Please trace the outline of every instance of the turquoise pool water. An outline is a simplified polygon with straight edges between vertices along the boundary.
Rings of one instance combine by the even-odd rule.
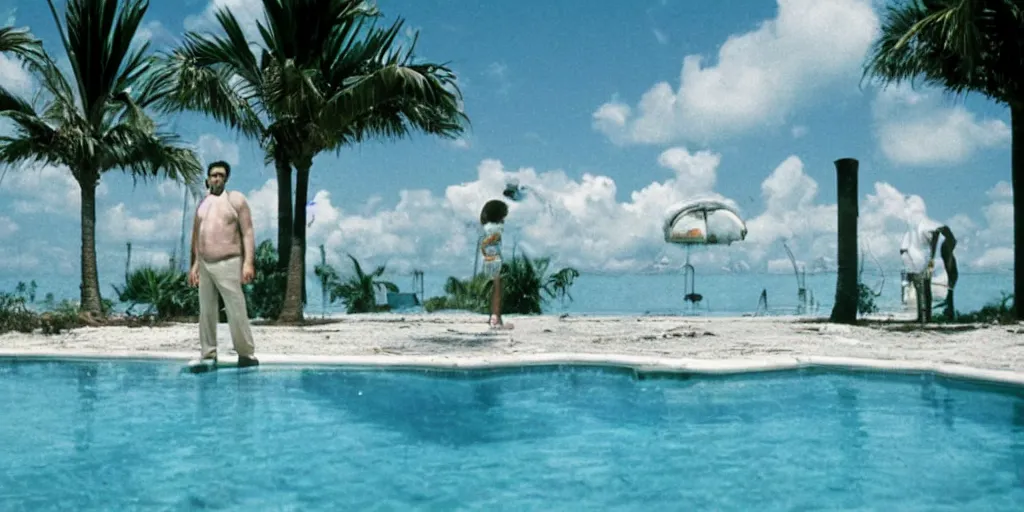
[[[57,362],[0,360],[0,503],[4,510],[492,510],[1024,510],[1024,393],[931,377],[798,371],[720,378],[643,376],[630,371],[581,367],[550,367],[494,372],[447,372],[272,368],[183,375],[177,362]]]

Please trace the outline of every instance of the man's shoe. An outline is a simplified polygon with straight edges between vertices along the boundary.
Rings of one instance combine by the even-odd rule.
[[[216,355],[212,357],[200,358],[189,361],[186,366],[187,370],[192,373],[202,373],[215,370],[217,369],[217,362]]]
[[[249,356],[238,356],[238,368],[242,368],[255,366],[259,366],[259,362],[255,357]]]

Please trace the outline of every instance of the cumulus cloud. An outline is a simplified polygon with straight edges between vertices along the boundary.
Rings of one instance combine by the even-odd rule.
[[[658,144],[684,140],[705,142],[750,130],[763,125],[783,123],[798,103],[806,103],[822,90],[845,79],[856,79],[865,56],[879,28],[879,22],[870,0],[778,0],[778,13],[774,19],[764,21],[756,30],[729,37],[719,50],[717,62],[708,65],[701,55],[688,55],[684,58],[677,91],[668,81],[656,84],[644,94],[635,108],[615,98],[599,107],[593,114],[593,126],[618,144]]]
[[[261,0],[211,0],[200,14],[187,16],[184,21],[185,30],[196,31],[208,31],[219,30],[219,24],[216,20],[216,13],[225,8],[232,12],[238,20],[243,31],[250,41],[260,40],[257,22],[263,22],[263,6]]]
[[[140,26],[136,32],[135,39],[138,43],[148,42],[152,48],[159,48],[173,43],[177,40],[175,34],[166,27],[159,21],[154,20],[145,23]]]
[[[213,135],[209,134],[204,134],[199,137],[197,144],[198,150],[198,155],[201,161],[207,164],[214,161],[222,160],[227,162],[233,166],[237,166],[240,160],[239,152],[239,148],[237,144],[224,141]]]
[[[985,228],[971,232],[973,237],[967,241],[983,253],[971,261],[971,265],[978,268],[1002,270],[1007,270],[1013,268],[1013,205],[1012,190],[1010,184],[1005,181],[1001,181],[988,191],[988,197],[992,201],[981,210],[985,221]]]
[[[620,198],[614,181],[606,176],[587,174],[575,180],[559,170],[540,172],[531,168],[507,169],[499,160],[482,160],[474,180],[449,186],[440,195],[427,190],[402,190],[393,206],[382,197],[372,197],[362,204],[338,205],[328,190],[316,190],[309,211],[308,264],[311,268],[320,259],[316,246],[325,245],[329,262],[348,270],[347,253],[351,253],[366,265],[386,264],[392,272],[407,273],[414,269],[465,276],[471,271],[479,232],[478,209],[487,200],[499,196],[508,181],[516,180],[527,190],[524,201],[511,203],[506,243],[532,256],[551,256],[556,265],[572,265],[586,272],[630,272],[679,268],[687,259],[684,249],[664,243],[661,229],[666,213],[674,205],[693,198],[727,198],[729,190],[716,190],[716,174],[722,158],[718,154],[675,147],[664,151],[657,160],[666,176]],[[691,254],[692,262],[706,270],[792,272],[782,242],[787,242],[801,265],[810,272],[833,269],[836,246],[836,205],[819,201],[820,184],[810,177],[803,161],[792,155],[770,172],[762,182],[763,209],[740,208],[749,228],[748,239],[730,246],[699,249]],[[101,263],[112,269],[123,263],[125,241],[133,241],[133,264],[164,264],[178,248],[182,210],[180,188],[164,182],[157,187],[158,199],[144,207],[119,203],[100,212],[98,240]],[[899,268],[899,242],[908,227],[929,214],[922,197],[904,194],[886,183],[875,183],[861,196],[860,244],[888,268]],[[958,251],[965,268],[1004,269],[1011,260],[1008,183],[998,183],[990,192],[991,203],[982,208],[977,223],[966,213],[939,220],[953,227],[960,242]],[[252,209],[258,240],[277,240],[276,181],[271,179],[246,193]],[[17,259],[13,253],[0,251],[0,261],[19,261],[17,269],[32,265],[34,256]],[[62,248],[65,260],[59,263],[75,271],[75,243]]]
[[[42,213],[78,216],[81,211],[81,188],[66,167],[46,165],[42,166],[25,164],[8,170],[3,181],[5,190],[14,196],[13,211],[25,214]],[[110,189],[101,181],[96,190],[97,199],[105,197]]]
[[[316,191],[310,212],[309,247],[325,244],[330,263],[348,266],[344,255],[347,251],[368,265],[387,264],[389,269],[402,273],[417,269],[465,274],[472,268],[475,244],[479,234],[478,211],[484,201],[499,196],[507,181],[515,180],[527,189],[526,200],[510,204],[506,241],[533,256],[551,256],[558,265],[568,264],[589,272],[626,272],[678,267],[686,260],[684,250],[664,243],[661,228],[667,211],[678,202],[698,198],[725,198],[729,191],[715,191],[715,179],[721,156],[707,151],[693,153],[679,146],[662,152],[657,162],[671,174],[629,194],[624,202],[617,200],[616,184],[610,177],[587,174],[575,181],[559,170],[540,172],[532,168],[506,169],[499,160],[485,160],[478,165],[476,180],[447,187],[441,196],[426,190],[401,191],[395,206],[385,206],[383,199],[375,196],[362,205],[336,206],[327,190]],[[748,270],[790,272],[791,266],[781,243],[785,241],[808,271],[833,270],[836,251],[836,205],[819,201],[819,184],[809,176],[802,161],[793,155],[779,164],[762,182],[763,211],[741,213],[748,220],[748,240],[729,246],[693,251],[691,259],[696,264],[736,271]],[[862,197],[859,226],[861,246],[888,268],[899,268],[899,244],[908,227],[929,215],[922,197],[904,194],[888,183],[875,183]],[[984,263],[980,241],[1003,220],[997,215],[988,215],[981,229],[965,214],[939,220],[953,226],[962,242],[958,250],[968,266]],[[274,237],[276,227],[276,182],[272,179],[248,194],[260,237]],[[319,261],[318,251],[309,251],[309,266]],[[1000,197],[1003,186],[998,185],[992,197]]]
[[[169,204],[163,209],[147,214],[133,213],[125,203],[120,203],[104,211],[102,219],[99,226],[108,241],[120,244],[129,241],[133,242],[146,243],[180,239],[180,233],[182,222],[182,207],[179,199],[176,207]],[[191,216],[186,212],[186,218]]]
[[[942,103],[943,92],[937,90],[915,91],[908,85],[887,87],[879,93],[873,103],[874,131],[883,154],[895,164],[920,166],[953,165],[963,163],[979,151],[1008,145],[1010,138],[1010,129],[1004,121],[997,119],[979,119],[962,105],[948,106]]]
[[[33,88],[33,79],[20,60],[15,57],[4,54],[0,54],[0,85],[2,85],[10,91],[24,98],[29,98]]]

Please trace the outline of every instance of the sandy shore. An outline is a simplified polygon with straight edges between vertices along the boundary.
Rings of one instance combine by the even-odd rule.
[[[537,316],[508,318],[516,329],[502,332],[489,331],[482,316],[459,314],[374,314],[345,316],[336,323],[298,327],[253,326],[258,354],[265,361],[329,360],[322,356],[347,356],[354,361],[444,361],[453,362],[589,360],[613,360],[693,367],[699,365],[787,362],[841,358],[871,359],[879,365],[932,368],[938,365],[959,365],[985,370],[1003,370],[1024,376],[1024,326],[1011,326],[947,329],[937,327],[920,330],[897,324],[853,327],[788,318],[580,317]],[[0,336],[0,354],[82,354],[190,358],[199,353],[197,324],[176,324],[163,327],[116,327],[82,328],[57,336],[11,333]],[[226,323],[218,326],[222,357],[232,353]]]

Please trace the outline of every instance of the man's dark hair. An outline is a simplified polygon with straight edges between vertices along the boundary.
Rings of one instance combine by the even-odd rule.
[[[483,207],[481,211],[480,218],[481,224],[494,223],[502,223],[508,214],[508,207],[506,203],[500,200],[489,200]]]
[[[207,176],[209,176],[213,169],[217,167],[223,168],[225,172],[225,179],[230,178],[231,170],[231,165],[224,161],[216,161],[209,164],[207,170]]]

